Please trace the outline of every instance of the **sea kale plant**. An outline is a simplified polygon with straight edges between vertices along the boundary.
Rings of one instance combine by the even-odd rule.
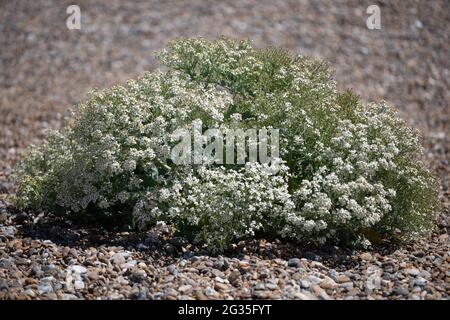
[[[438,209],[437,183],[421,161],[421,143],[418,132],[409,128],[386,102],[366,103],[349,91],[341,92],[337,88],[328,64],[276,48],[258,50],[251,47],[250,42],[219,39],[211,42],[204,39],[177,39],[158,55],[164,69],[146,73],[137,80],[130,80],[126,85],[93,92],[88,100],[78,106],[64,129],[51,132],[40,146],[33,147],[17,168],[18,193],[17,202],[22,209],[73,216],[86,215],[111,218],[124,223],[119,217],[126,217],[135,227],[146,228],[162,222],[173,226],[179,234],[204,242],[214,249],[220,250],[234,240],[256,236],[279,237],[292,241],[321,243],[328,242],[352,244],[383,239],[406,241],[424,235],[431,230],[435,213]],[[232,165],[207,162],[199,164],[174,164],[169,155],[176,142],[172,134],[179,128],[190,128],[194,121],[200,121],[202,128],[279,128],[279,170],[272,174],[264,163],[252,162]]]

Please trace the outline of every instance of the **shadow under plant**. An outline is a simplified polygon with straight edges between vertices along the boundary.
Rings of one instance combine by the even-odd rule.
[[[448,258],[444,242],[448,240],[448,219],[443,215],[438,221],[439,226],[432,238],[419,241],[401,249],[381,246],[370,251],[354,251],[331,246],[317,248],[261,239],[233,243],[222,255],[213,255],[203,246],[172,235],[166,230],[155,230],[145,233],[121,230],[93,224],[81,224],[58,217],[46,216],[35,220],[26,213],[2,206],[2,218],[0,230],[0,298],[19,299],[225,299],[353,299],[448,298],[447,280]]]

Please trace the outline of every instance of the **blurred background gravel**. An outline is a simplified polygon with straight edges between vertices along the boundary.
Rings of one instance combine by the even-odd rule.
[[[367,100],[385,99],[398,107],[404,117],[423,132],[428,159],[441,179],[443,191],[448,194],[448,179],[450,75],[449,59],[450,53],[450,2],[442,0],[424,1],[333,1],[329,0],[313,1],[300,0],[282,1],[261,0],[219,1],[192,0],[188,1],[51,1],[47,0],[25,1],[0,0],[0,193],[8,193],[12,186],[9,180],[11,165],[17,158],[20,150],[31,142],[37,142],[46,128],[55,128],[61,125],[65,113],[74,105],[85,98],[88,91],[95,87],[103,88],[122,83],[158,66],[153,53],[178,36],[201,36],[213,38],[223,35],[234,38],[251,38],[257,48],[272,45],[286,47],[294,52],[327,59],[333,63],[340,88],[350,88]],[[381,7],[381,30],[369,30],[366,26],[366,8],[375,2]],[[66,7],[71,4],[78,4],[81,9],[81,30],[69,30],[66,26]]]
[[[448,251],[449,203],[449,163],[450,141],[449,136],[450,102],[450,0],[413,1],[300,0],[278,1],[268,0],[210,1],[200,0],[178,1],[104,1],[0,0],[0,203],[15,191],[11,178],[11,169],[28,143],[38,143],[46,129],[60,127],[69,110],[80,101],[84,100],[91,89],[120,84],[158,66],[153,53],[178,36],[203,36],[211,39],[222,35],[234,38],[252,38],[255,47],[280,46],[295,52],[329,60],[333,64],[340,89],[351,88],[366,101],[384,99],[397,106],[403,118],[423,133],[426,161],[440,180],[443,208],[439,221],[441,238],[433,237],[429,245],[443,255]],[[66,26],[66,7],[75,3],[81,7],[81,30],[69,30]],[[369,30],[366,26],[366,7],[377,3],[381,9],[381,30]],[[440,269],[437,278],[450,277],[445,266],[439,261]]]

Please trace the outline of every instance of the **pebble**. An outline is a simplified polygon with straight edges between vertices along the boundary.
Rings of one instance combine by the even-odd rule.
[[[416,268],[409,268],[405,270],[406,273],[413,276],[416,276],[420,274],[420,270],[419,270]]]
[[[265,290],[266,288],[265,284],[261,282],[260,282],[256,284],[253,289],[256,290]]]
[[[207,287],[205,290],[205,295],[209,297],[213,296],[217,296],[218,294],[218,292],[212,288],[211,287]]]
[[[228,277],[228,281],[231,283],[233,283],[238,279],[239,279],[241,274],[240,273],[238,270],[233,270]]]
[[[404,296],[408,295],[409,292],[407,288],[399,287],[401,288],[398,288],[394,290],[394,294],[402,296]]]
[[[324,280],[314,275],[309,275],[308,278],[309,282],[313,284],[317,284],[323,281]]]
[[[76,280],[74,283],[74,288],[77,290],[83,290],[85,286],[83,281],[79,280]]]
[[[25,280],[25,284],[27,285],[31,285],[39,283],[38,282],[38,280],[33,278],[26,278]]]
[[[229,265],[224,259],[218,259],[214,261],[213,266],[215,269],[219,270],[224,271],[228,269]]]
[[[0,260],[0,268],[7,269],[7,270],[13,267],[14,263],[12,259],[8,258],[3,258],[1,259]]]
[[[370,253],[366,252],[364,254],[363,252],[360,256],[361,259],[365,261],[371,261],[372,259],[372,255]]]
[[[69,268],[72,272],[80,274],[83,274],[87,272],[87,268],[83,266],[77,265],[72,265],[74,266],[70,266]]]
[[[167,267],[168,272],[173,275],[176,275],[178,272],[177,267],[175,265],[171,265]]]
[[[296,299],[303,300],[316,300],[316,298],[315,296],[308,292],[297,292],[294,294],[294,298]]]
[[[301,288],[307,289],[311,287],[311,282],[307,280],[300,280],[300,284]]]
[[[178,288],[179,293],[186,294],[191,292],[193,288],[191,285],[183,285]]]
[[[172,254],[176,252],[177,250],[175,246],[168,243],[164,246],[164,249],[167,253]]]
[[[146,272],[142,270],[138,270],[134,272],[129,276],[130,280],[137,283],[140,283],[146,280],[147,276]]]
[[[8,214],[5,210],[5,212],[0,212],[0,223],[3,223],[7,221],[8,219]]]
[[[249,261],[240,261],[239,264],[239,268],[244,271],[248,271],[250,267],[249,263],[247,262]]]
[[[121,253],[117,253],[113,255],[111,259],[113,263],[117,265],[121,265],[125,263],[126,261],[123,254]]]
[[[16,232],[16,228],[15,228],[11,226],[0,226],[0,236],[3,236],[9,238],[14,238],[14,236]]]
[[[419,277],[420,276],[424,278],[426,278],[426,279],[431,277],[431,273],[425,270],[423,270],[419,273]]]
[[[39,284],[37,287],[39,294],[47,294],[53,292],[53,287],[48,283],[42,283],[44,284]]]
[[[278,285],[274,283],[268,282],[270,283],[266,283],[266,285],[265,285],[267,289],[274,290],[278,289]]]
[[[334,280],[338,283],[345,283],[350,282],[350,278],[348,276],[344,275],[340,275]]]
[[[24,293],[29,296],[33,298],[37,295],[35,293],[34,290],[30,289],[26,289]]]
[[[300,263],[300,259],[298,258],[291,258],[290,260],[289,258],[288,265],[290,267],[298,267]]]
[[[324,289],[333,289],[338,286],[337,285],[331,278],[325,280],[320,283],[320,287]]]
[[[224,291],[228,289],[228,286],[225,284],[220,282],[216,282],[218,283],[215,283],[215,287],[214,288],[219,291]]]
[[[80,300],[76,295],[72,294],[70,294],[64,293],[61,297],[62,300]]]
[[[212,275],[214,275],[216,277],[222,278],[224,277],[224,273],[221,271],[217,269],[212,269],[211,271]]]
[[[87,277],[91,280],[94,281],[98,280],[99,276],[98,272],[96,271],[92,271],[87,273]]]
[[[414,280],[414,284],[421,287],[425,286],[428,282],[427,280],[422,277],[418,276],[420,277],[418,277]]]
[[[320,299],[325,300],[329,300],[331,299],[324,289],[322,288],[318,285],[313,285],[312,288],[312,292]]]
[[[272,293],[270,291],[266,291],[256,290],[252,292],[252,297],[256,299],[269,299],[271,297]]]
[[[343,282],[345,283],[341,283],[340,286],[341,287],[344,289],[348,290],[353,288],[353,286],[354,286],[352,282]]]
[[[47,277],[41,278],[41,283],[50,283],[54,281],[56,279],[52,276]]]

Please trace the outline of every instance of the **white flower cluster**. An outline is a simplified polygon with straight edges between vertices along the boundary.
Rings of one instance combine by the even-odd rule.
[[[287,188],[287,167],[282,166],[277,176],[270,174],[266,164],[248,163],[239,170],[228,169],[221,167],[210,168],[202,167],[196,173],[192,170],[181,178],[174,180],[171,186],[150,192],[137,203],[134,209],[134,215],[140,224],[145,225],[149,222],[168,221],[176,225],[179,231],[185,234],[191,229],[198,230],[192,236],[209,244],[214,244],[215,249],[220,250],[234,239],[254,236],[256,232],[264,232],[276,229],[287,214],[293,210],[294,206]]]
[[[78,107],[69,125],[63,131],[51,133],[43,144],[33,148],[17,169],[19,206],[29,209],[68,213],[98,213],[131,216],[141,228],[161,221],[172,224],[180,233],[203,241],[219,249],[236,239],[262,234],[278,234],[291,240],[310,241],[335,241],[376,240],[381,237],[412,238],[429,231],[438,206],[436,183],[420,160],[421,152],[419,134],[408,128],[386,103],[366,104],[349,92],[339,92],[326,63],[300,56],[294,56],[280,49],[254,50],[248,41],[237,42],[225,39],[210,42],[204,39],[178,39],[158,55],[168,70],[148,73],[124,86],[93,92],[90,99]],[[276,174],[270,174],[264,164],[220,165],[212,163],[176,165],[170,159],[170,151],[174,144],[172,133],[177,129],[189,127],[194,122],[202,123],[202,129],[215,128],[272,128],[279,129],[281,168]]]

